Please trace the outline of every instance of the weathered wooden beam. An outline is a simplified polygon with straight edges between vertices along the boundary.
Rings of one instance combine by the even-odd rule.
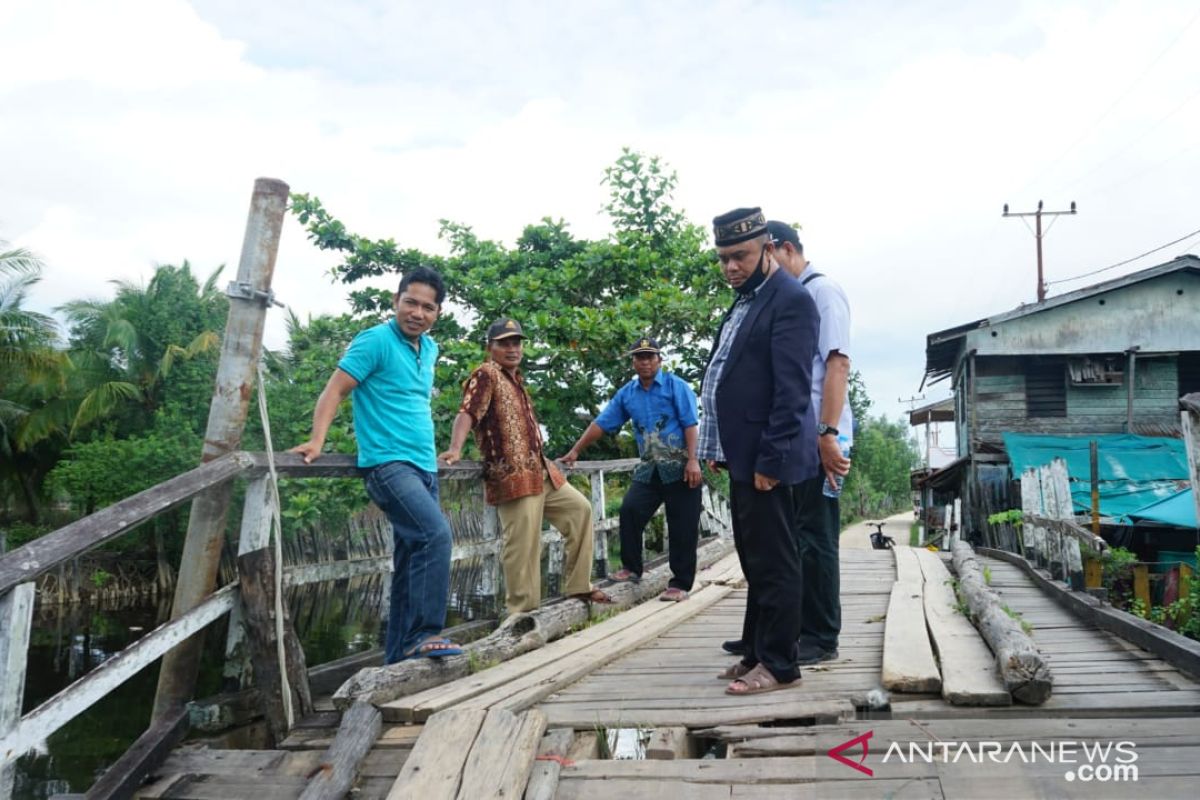
[[[120,652],[99,665],[86,675],[25,715],[17,729],[0,740],[0,760],[14,759],[32,748],[154,661],[228,612],[234,603],[236,587],[232,584],[220,590],[186,615],[163,624]]]
[[[318,769],[300,796],[300,800],[339,800],[347,795],[358,773],[360,764],[379,738],[382,728],[382,720],[380,712],[369,704],[359,702],[345,712],[333,741],[322,757]]]
[[[176,745],[183,740],[189,729],[189,716],[187,711],[181,709],[176,713],[158,721],[145,731],[121,757],[109,767],[85,794],[86,800],[122,800],[131,797],[149,775],[163,763]]]
[[[275,452],[275,470],[280,477],[314,478],[327,478],[331,477],[356,478],[362,476],[354,455],[324,454],[314,462],[306,465],[299,454],[284,452]],[[640,463],[640,459],[629,458],[611,460],[579,461],[572,467],[560,466],[564,473],[570,475],[603,472],[630,472]],[[477,461],[461,461],[451,466],[439,465],[438,475],[440,479],[449,480],[479,479],[482,475],[482,463]],[[269,471],[266,453],[249,453],[253,463],[248,474],[254,478]]]
[[[406,760],[388,796],[388,800],[407,800],[414,797],[423,800],[456,800],[461,783],[463,767],[487,715],[484,709],[449,709],[430,718],[412,751]]]
[[[1189,478],[1195,506],[1197,520],[1200,521],[1200,393],[1192,393],[1182,397],[1179,402],[1181,411],[1181,428],[1188,458],[1189,470]]]
[[[506,800],[523,797],[541,738],[547,727],[546,715],[535,708],[518,714],[502,709],[490,709],[483,723],[463,768],[462,780],[457,796],[458,800]]]
[[[0,683],[0,737],[7,739],[20,724],[26,677],[27,657],[35,595],[35,584],[27,581],[0,595],[0,673],[3,677]],[[8,798],[12,795],[15,773],[15,760],[23,753],[12,753],[7,749],[0,751],[0,798]]]
[[[675,760],[691,758],[693,754],[687,728],[682,726],[657,727],[653,732],[646,746],[645,758],[649,760]]]
[[[886,690],[901,692],[940,692],[942,683],[941,677],[927,630],[924,607],[924,581],[916,554],[911,547],[900,546],[894,548],[898,579],[893,584],[885,621],[881,683]]]
[[[283,219],[289,200],[289,186],[282,181],[263,178],[255,180],[236,279],[229,287],[229,311],[200,460],[206,463],[239,448],[255,382]],[[204,491],[193,500],[171,614],[178,617],[200,603],[215,587],[232,487],[226,484]],[[153,719],[160,719],[192,698],[198,674],[203,637],[197,637],[167,655],[162,662],[154,704]]]
[[[563,763],[566,759],[575,738],[574,730],[569,728],[556,728],[546,732],[538,746],[537,754],[525,789],[524,800],[554,800]]]
[[[264,705],[264,712],[275,743],[286,738],[290,725],[284,702],[279,660],[275,600],[275,569],[272,551],[268,547],[238,557],[238,571],[247,643],[253,667],[255,682]],[[292,707],[297,718],[312,712],[312,703],[303,654],[284,605],[282,621],[286,672]]]
[[[0,559],[0,595],[18,584],[30,580],[115,538],[157,515],[183,504],[201,492],[226,483],[244,471],[250,465],[250,457],[243,453],[231,453],[134,495],[11,551]]]
[[[1050,698],[1053,688],[1053,676],[1045,658],[1017,620],[1010,616],[999,596],[987,585],[980,565],[970,545],[960,542],[954,545],[952,554],[960,592],[965,599],[981,633],[993,652],[1004,686],[1016,700],[1038,706]]]

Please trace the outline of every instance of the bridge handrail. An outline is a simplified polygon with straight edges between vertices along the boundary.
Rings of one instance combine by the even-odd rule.
[[[267,470],[266,453],[237,451],[225,455],[82,518],[11,551],[0,558],[0,595],[112,540],[154,517],[186,502],[202,492],[240,476],[250,478],[261,477]],[[311,464],[305,464],[299,454],[281,453],[276,455],[276,472],[282,476],[302,478],[356,477],[360,474],[353,455],[328,454]],[[605,461],[581,461],[565,472],[569,474],[630,471],[639,463],[637,458]],[[480,462],[461,462],[456,465],[439,469],[439,477],[454,480],[477,478],[483,473]]]

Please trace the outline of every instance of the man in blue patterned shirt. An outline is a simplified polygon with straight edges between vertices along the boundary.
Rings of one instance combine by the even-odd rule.
[[[642,535],[645,527],[661,505],[666,505],[669,558],[672,578],[659,600],[680,601],[687,598],[695,577],[702,476],[696,452],[697,440],[696,395],[684,380],[663,370],[661,352],[656,341],[645,335],[630,350],[636,377],[623,386],[560,462],[571,467],[584,449],[607,433],[616,434],[625,422],[631,420],[642,461],[634,471],[633,480],[621,504],[620,530],[622,569],[609,577],[616,581],[639,580],[643,569]]]

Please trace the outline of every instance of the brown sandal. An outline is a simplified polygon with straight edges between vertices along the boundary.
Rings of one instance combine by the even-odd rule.
[[[744,675],[733,680],[725,690],[726,695],[740,696],[765,693],[800,685],[800,677],[788,682],[781,682],[760,663]],[[740,689],[734,688],[740,685],[745,688]]]
[[[738,679],[745,675],[753,669],[738,661],[727,668],[717,675],[718,680],[733,680]]]

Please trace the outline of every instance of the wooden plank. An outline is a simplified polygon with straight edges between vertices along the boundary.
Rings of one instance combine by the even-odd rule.
[[[0,741],[0,753],[25,753],[178,644],[229,612],[235,600],[236,586],[232,584],[216,592],[202,604],[186,614],[163,624],[117,654],[102,663],[85,676],[25,715],[18,728]]]
[[[658,727],[652,733],[645,750],[645,757],[649,760],[667,760],[686,759],[694,756],[688,734],[688,729],[682,726]]]
[[[549,724],[585,730],[596,726],[615,727],[643,726],[648,727],[667,726],[708,727],[723,723],[759,723],[785,720],[829,725],[855,716],[854,704],[845,700],[814,699],[801,695],[787,696],[787,690],[762,696],[759,703],[715,708],[643,708],[636,706],[615,706],[611,703],[581,706],[574,704],[546,704],[541,707],[548,717]]]
[[[676,778],[653,781],[634,778],[616,778],[608,780],[565,780],[556,800],[660,800],[679,797],[688,800],[826,800],[833,797],[842,800],[877,800],[884,797],[893,800],[945,800],[937,778],[902,780],[822,781],[773,784],[698,784],[683,778]]]
[[[136,494],[11,551],[0,559],[0,596],[21,582],[28,581],[119,536],[146,521],[187,501],[199,492],[224,483],[239,474],[250,465],[251,460],[247,453],[234,452],[215,459],[197,468]]]
[[[359,764],[374,745],[381,732],[382,722],[380,712],[368,703],[358,702],[344,713],[337,734],[322,759],[319,769],[301,795],[301,800],[333,800],[344,797],[349,790],[359,772]]]
[[[923,584],[923,576],[917,556],[913,547],[901,545],[892,548],[895,561],[896,574],[895,583]]]
[[[487,714],[484,709],[464,709],[443,710],[430,718],[399,775],[396,779],[388,796],[389,800],[404,800],[409,797],[424,800],[456,800],[461,782],[463,767]]]
[[[925,620],[923,583],[910,580],[894,582],[886,618],[881,679],[885,689],[902,692],[937,692],[941,690],[941,675],[933,654]],[[909,548],[903,548],[910,551],[908,557],[903,559],[919,572],[919,564]],[[897,555],[898,569],[902,559]]]
[[[554,800],[557,790],[562,765],[567,758],[574,743],[575,733],[571,728],[556,728],[546,732],[538,746],[537,755],[525,789],[524,800]]]
[[[87,800],[105,800],[129,797],[163,761],[188,732],[188,714],[186,709],[180,709],[175,713],[156,722],[136,740],[117,761],[107,768],[85,795]]]
[[[1011,697],[999,680],[993,655],[973,626],[956,608],[957,602],[950,584],[951,578],[942,561],[932,552],[920,549],[917,553],[925,579],[924,590],[925,615],[929,632],[937,651],[941,672],[943,698],[955,705],[1007,705],[1011,703]]]
[[[35,601],[35,583],[31,581],[16,586],[9,591],[0,593],[0,674],[4,675],[0,689],[0,741],[6,741],[17,733],[21,724],[32,617]],[[0,798],[11,797],[15,778],[15,762],[29,747],[18,750],[7,746],[0,750]]]
[[[533,709],[518,715],[503,709],[489,710],[464,766],[458,800],[501,800],[521,797],[525,790],[541,738],[546,729],[547,721],[543,712]]]
[[[258,776],[218,775],[189,775],[159,795],[166,800],[237,800],[241,798],[253,798],[257,800],[296,800],[306,781],[304,777],[276,775],[266,779]]]

